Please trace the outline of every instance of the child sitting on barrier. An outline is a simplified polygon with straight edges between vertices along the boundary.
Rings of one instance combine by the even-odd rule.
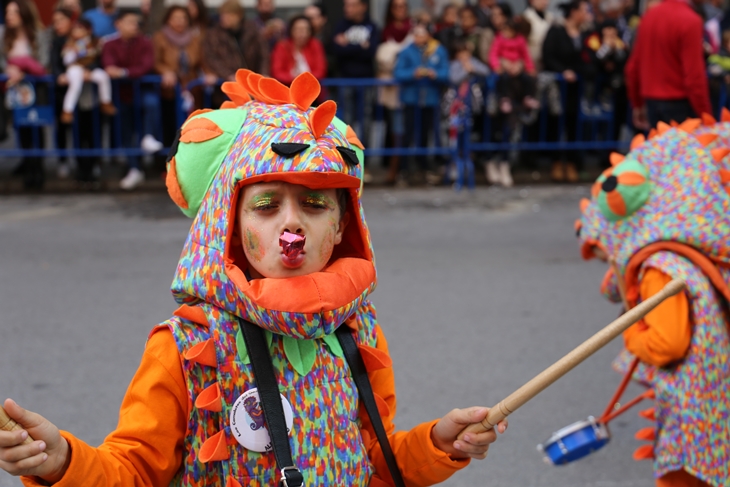
[[[497,85],[497,90],[499,98],[500,111],[505,114],[512,113],[514,104],[522,105],[526,108],[533,110],[539,108],[539,103],[535,96],[536,88],[534,64],[529,53],[525,37],[519,34],[516,29],[516,23],[514,19],[507,19],[502,29],[498,32],[490,49],[489,58],[492,69],[500,76]]]
[[[63,102],[63,111],[60,118],[63,123],[68,124],[72,122],[77,103],[80,96],[84,81],[91,80],[97,85],[100,103],[100,109],[103,114],[113,116],[118,112],[112,103],[111,94],[111,81],[109,75],[97,65],[100,52],[97,40],[92,37],[92,24],[87,20],[82,18],[77,20],[72,29],[68,40],[62,51],[63,61],[67,68],[65,72],[68,86]]]
[[[180,306],[172,317],[151,330],[142,361],[124,399],[117,429],[96,449],[9,399],[4,402],[7,413],[24,429],[0,432],[0,468],[22,477],[25,486],[166,486],[170,485],[232,487],[272,486],[423,487],[444,481],[474,459],[483,459],[497,432],[466,433],[462,440],[456,438],[467,426],[485,420],[489,408],[454,409],[443,417],[396,433],[393,422],[396,404],[393,369],[386,340],[369,297],[376,284],[374,254],[360,199],[364,148],[350,127],[335,117],[336,104],[329,100],[314,109],[310,106],[320,93],[319,82],[309,72],[299,76],[288,86],[243,69],[222,90],[232,98],[219,110],[200,110],[185,121],[169,155],[167,186],[171,197],[186,215],[195,218],[179,262],[171,290]],[[494,428],[503,434],[508,424],[502,420]]]

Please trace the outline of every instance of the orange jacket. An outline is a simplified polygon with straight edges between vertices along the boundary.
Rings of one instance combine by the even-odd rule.
[[[689,316],[689,304],[685,293],[679,293],[667,299],[650,312],[640,321],[625,331],[623,336],[626,348],[643,362],[658,366],[663,366],[683,358],[689,349],[692,332]],[[644,274],[639,286],[641,300],[645,300],[657,293],[672,279],[658,269],[649,268]]]
[[[167,329],[161,328],[150,337],[139,367],[122,402],[118,426],[97,449],[62,430],[71,450],[71,462],[63,479],[54,485],[58,487],[89,485],[94,487],[119,486],[168,486],[182,463],[184,439],[190,406],[179,354],[173,338]],[[454,459],[434,446],[430,434],[436,421],[422,424],[407,432],[394,432],[393,418],[396,408],[393,368],[385,368],[369,374],[374,391],[387,401],[391,414],[382,418],[400,469],[407,485],[417,487],[430,485],[444,481],[456,471],[468,465],[469,459]],[[370,486],[392,485],[385,461],[368,418],[361,411],[363,439],[375,471],[386,483],[373,476]],[[387,344],[381,331],[378,327],[378,348],[387,353]],[[22,477],[25,486],[47,485],[35,478]]]

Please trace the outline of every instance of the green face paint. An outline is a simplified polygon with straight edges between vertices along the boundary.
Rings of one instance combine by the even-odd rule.
[[[253,196],[250,203],[250,209],[256,210],[260,210],[267,209],[272,205],[276,196],[276,193],[272,191]]]
[[[317,208],[326,209],[332,211],[335,207],[335,202],[325,194],[318,192],[315,191],[305,194],[303,203],[307,206]]]
[[[244,230],[243,243],[249,258],[255,262],[260,262],[265,255],[265,247],[261,245],[259,232],[255,229],[247,226]]]

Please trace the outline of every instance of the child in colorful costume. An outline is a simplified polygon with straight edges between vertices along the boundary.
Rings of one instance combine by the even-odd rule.
[[[730,168],[727,156],[730,150],[730,112],[724,111],[721,124],[706,114],[701,120],[691,119],[673,127],[662,123],[649,134],[649,141],[637,135],[627,156],[611,155],[613,166],[602,174],[592,188],[592,201],[584,200],[581,205],[583,215],[577,224],[584,259],[613,257],[626,284],[628,303],[632,306],[654,294],[671,278],[682,278],[687,284],[687,291],[669,299],[624,333],[625,350],[614,364],[624,374],[635,356],[640,360],[633,378],[655,390],[655,407],[641,412],[641,416],[655,422],[655,427],[640,430],[636,438],[653,442],[639,448],[634,455],[637,460],[652,458],[658,486],[726,486],[730,477],[730,340],[728,334],[729,319],[727,305],[730,295]],[[616,276],[609,270],[601,290],[611,300],[619,303]]]
[[[22,434],[0,432],[0,467],[23,476],[24,485],[163,485],[249,487],[280,485],[281,473],[273,454],[242,446],[252,438],[236,436],[243,422],[256,434],[263,429],[261,410],[250,394],[259,383],[252,373],[256,348],[248,349],[244,321],[263,331],[281,396],[293,411],[288,439],[293,458],[307,486],[395,486],[369,417],[362,413],[358,392],[334,332],[342,325],[350,330],[359,348],[392,449],[406,485],[425,486],[441,482],[475,458],[484,458],[494,431],[456,441],[461,429],[486,417],[487,407],[453,411],[440,420],[425,423],[407,432],[394,432],[395,394],[388,347],[368,297],[376,282],[373,252],[360,200],[363,148],[351,128],[335,117],[336,106],[332,101],[310,108],[320,91],[318,82],[310,73],[301,74],[289,88],[274,80],[243,70],[222,88],[231,99],[221,109],[196,111],[184,124],[168,161],[169,194],[187,216],[195,217],[171,287],[180,307],[171,319],[152,329],[142,362],[122,404],[119,426],[98,449],[91,447],[9,400],[4,408],[37,441],[21,447]],[[246,421],[233,423],[239,401]]]

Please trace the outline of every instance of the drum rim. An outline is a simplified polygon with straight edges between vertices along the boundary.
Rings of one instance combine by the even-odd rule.
[[[551,436],[542,446],[547,447],[571,434],[581,430],[588,426],[595,426],[598,430],[600,434],[597,434],[597,439],[602,440],[609,438],[610,436],[606,427],[605,424],[598,422],[593,416],[589,416],[588,419],[576,422],[566,426],[555,432]]]

